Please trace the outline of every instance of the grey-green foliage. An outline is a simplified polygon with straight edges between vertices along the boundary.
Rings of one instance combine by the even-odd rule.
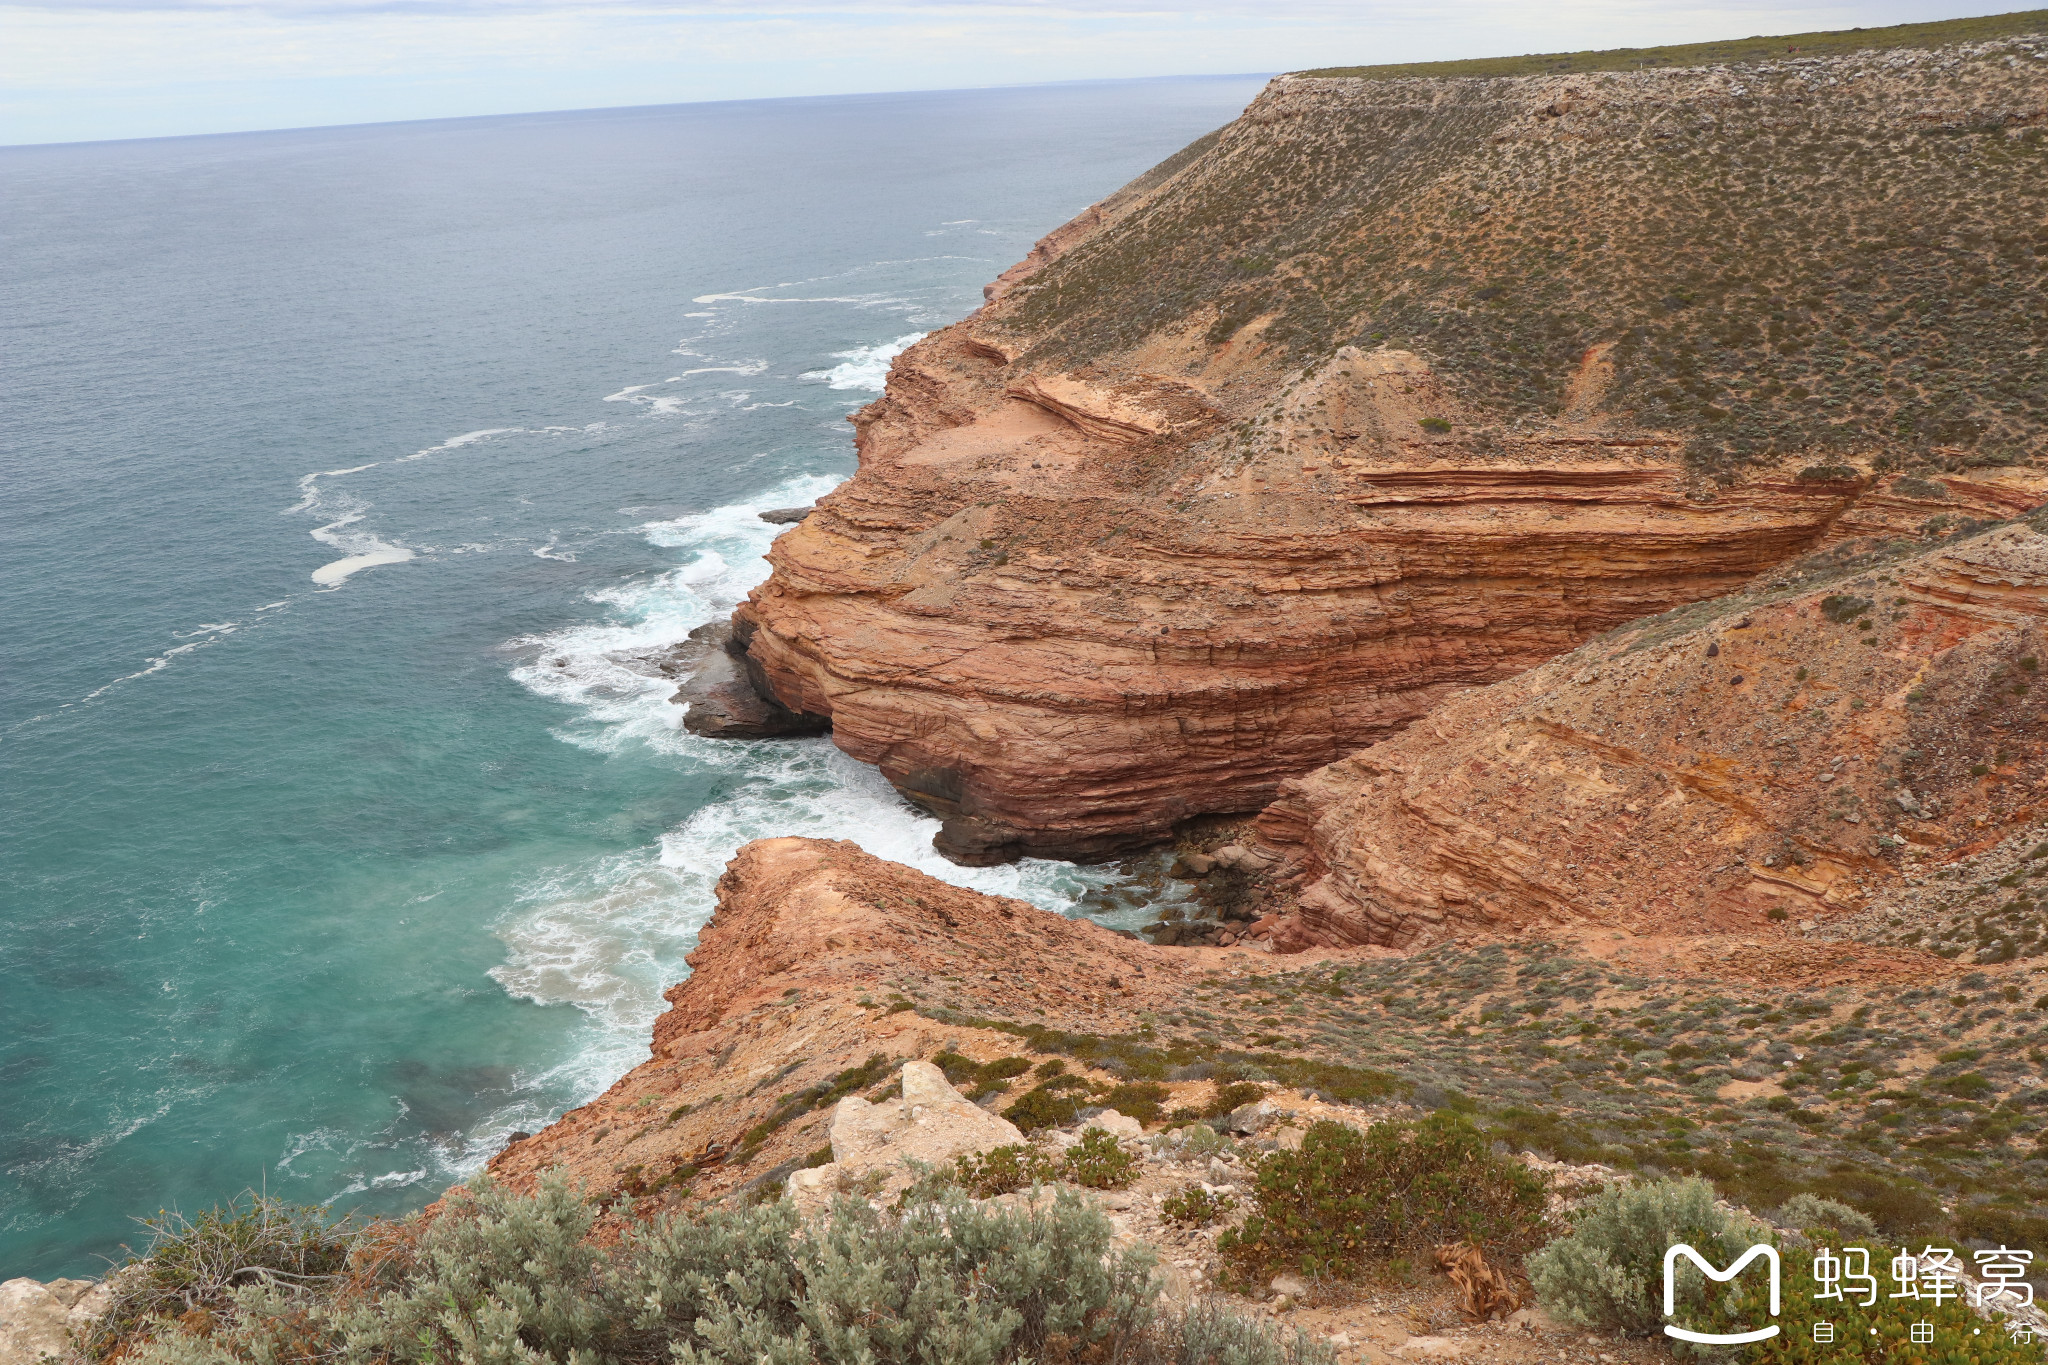
[[[596,1210],[563,1181],[551,1178],[529,1197],[483,1182],[422,1232],[407,1259],[359,1276],[345,1296],[317,1290],[295,1296],[272,1285],[242,1292],[209,1338],[168,1327],[139,1349],[135,1365],[389,1365],[394,1362],[529,1365],[975,1365],[1084,1356],[1134,1365],[1332,1365],[1328,1350],[1207,1308],[1162,1313],[1148,1250],[1115,1248],[1108,1219],[1072,1191],[1019,1210],[978,1205],[951,1189],[896,1214],[843,1199],[827,1218],[806,1228],[788,1203],[710,1210],[633,1225],[613,1246],[590,1243]]]
[[[1662,1261],[1669,1246],[1683,1242],[1723,1269],[1763,1236],[1759,1224],[1716,1205],[1713,1188],[1704,1180],[1689,1177],[1607,1188],[1578,1207],[1572,1214],[1573,1230],[1530,1256],[1525,1264],[1539,1300],[1556,1316],[1589,1329],[1650,1336],[1662,1331]],[[1703,1319],[1713,1286],[1682,1259],[1677,1301],[1681,1313]]]
[[[1846,1204],[1807,1193],[1801,1193],[1787,1200],[1777,1213],[1777,1221],[1784,1226],[1799,1230],[1822,1230],[1852,1237],[1875,1238],[1878,1234],[1877,1225],[1869,1216]]]

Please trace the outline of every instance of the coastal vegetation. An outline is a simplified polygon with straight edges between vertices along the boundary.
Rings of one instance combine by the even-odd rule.
[[[482,1181],[429,1218],[333,1230],[324,1241],[343,1255],[320,1274],[300,1274],[269,1231],[280,1217],[301,1230],[321,1222],[318,1212],[258,1203],[158,1229],[157,1239],[120,1280],[181,1290],[149,1309],[129,1296],[90,1354],[148,1365],[285,1365],[322,1360],[364,1365],[452,1360],[603,1365],[909,1365],[1111,1361],[1140,1365],[1325,1365],[1334,1355],[1306,1339],[1205,1306],[1162,1308],[1148,1251],[1113,1245],[1109,1221],[1070,1191],[1026,1209],[983,1206],[944,1186],[898,1212],[843,1199],[820,1224],[806,1228],[788,1203],[768,1202],[632,1221],[615,1241],[592,1238],[602,1208],[556,1177],[524,1195]],[[210,1267],[231,1263],[240,1269],[225,1280]]]
[[[1771,62],[1792,55],[1809,59],[1875,50],[1926,49],[2048,31],[2048,10],[2031,10],[1997,15],[1870,28],[1858,28],[1640,48],[1626,48],[1417,63],[1315,68],[1298,75],[1371,79],[1530,76]]]

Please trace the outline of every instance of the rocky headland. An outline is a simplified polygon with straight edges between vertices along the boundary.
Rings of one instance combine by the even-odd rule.
[[[763,697],[816,725],[945,822],[937,845],[958,861],[1099,856],[1166,837],[1191,816],[1261,809],[1286,781],[1395,734],[1458,690],[1501,681],[1627,622],[1736,590],[1773,565],[1862,536],[1926,534],[2031,508],[2048,398],[2039,384],[2048,67],[2036,38],[1701,69],[1493,78],[1282,77],[1239,118],[1068,224],[990,287],[987,306],[899,357],[883,397],[855,417],[860,472],[773,547],[774,574],[736,614],[745,670]]]
[[[487,1166],[493,1187],[548,1200],[563,1174],[599,1209],[584,1245],[623,1246],[664,1215],[751,1208],[783,1196],[811,1228],[836,1195],[888,1219],[931,1182],[1028,1211],[1037,1179],[1098,1191],[1118,1245],[1154,1245],[1177,1303],[1224,1283],[1235,1306],[1312,1328],[1338,1360],[1666,1358],[1644,1342],[1599,1341],[1525,1308],[1519,1264],[1444,1245],[1464,1297],[1411,1268],[1359,1287],[1233,1272],[1220,1249],[1269,1161],[1326,1119],[1353,1131],[1438,1113],[1568,1195],[1623,1179],[1697,1175],[1751,1211],[1821,1197],[1885,1235],[2048,1243],[2047,718],[2039,671],[2048,601],[2048,320],[2048,14],[1920,27],[1875,51],[1842,34],[1700,66],[1619,53],[1283,76],[1236,120],[1059,228],[988,287],[985,307],[902,354],[881,399],[855,416],[860,472],[812,509],[778,509],[772,575],[727,622],[698,630],[667,659],[693,732],[749,740],[823,731],[943,822],[936,845],[957,862],[1110,857],[1170,841],[1191,896],[1145,939],[945,883],[838,841],[768,838],[739,849],[643,1064],[538,1134],[518,1134]],[[90,1323],[111,1289],[0,1285],[0,1363],[95,1330],[108,1360],[155,1333],[186,1361],[255,1358],[210,1352],[229,1298],[111,1332]],[[348,1295],[383,1293],[435,1220],[379,1226],[349,1261]],[[297,1316],[268,1359],[324,1359]],[[1030,1178],[976,1190],[996,1150]]]

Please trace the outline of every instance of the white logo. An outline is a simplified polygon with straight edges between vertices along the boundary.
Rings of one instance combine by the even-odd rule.
[[[1681,1253],[1712,1281],[1723,1283],[1730,1281],[1755,1259],[1763,1257],[1769,1264],[1769,1313],[1775,1318],[1780,1312],[1780,1260],[1777,1250],[1768,1244],[1751,1245],[1726,1271],[1716,1270],[1694,1247],[1681,1243],[1669,1247],[1663,1261],[1663,1314],[1668,1318],[1675,1314],[1676,1263]],[[1667,1323],[1663,1332],[1672,1338],[1698,1344],[1729,1345],[1761,1341],[1778,1335],[1781,1328],[1777,1325],[1743,1333],[1717,1334],[1695,1332]]]

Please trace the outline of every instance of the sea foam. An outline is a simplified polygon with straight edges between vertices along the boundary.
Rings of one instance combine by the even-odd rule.
[[[844,362],[825,371],[808,372],[805,377],[824,379],[828,387],[838,390],[852,390],[883,391],[890,367],[897,356],[928,334],[918,331],[872,346],[834,353],[834,358]]]
[[[759,510],[813,501],[837,483],[831,476],[805,476],[784,482],[751,500],[641,527],[649,544],[678,552],[678,568],[590,593],[604,619],[512,643],[529,657],[511,675],[532,691],[576,709],[575,718],[555,731],[561,740],[607,753],[641,745],[686,771],[720,778],[730,793],[702,807],[652,846],[550,871],[535,878],[497,928],[507,959],[490,973],[508,993],[542,1004],[573,1004],[599,1026],[601,1041],[554,1077],[586,1096],[644,1058],[647,1034],[668,985],[688,974],[683,959],[714,907],[716,882],[737,848],[755,838],[790,835],[842,839],[950,882],[1072,914],[1082,894],[1112,878],[1102,871],[1037,859],[991,868],[963,868],[946,861],[930,845],[939,823],[907,804],[874,769],[848,758],[825,739],[738,742],[704,739],[681,728],[683,709],[670,700],[680,680],[660,670],[659,662],[693,627],[722,618],[769,572],[764,552],[783,528],[760,521]]]

